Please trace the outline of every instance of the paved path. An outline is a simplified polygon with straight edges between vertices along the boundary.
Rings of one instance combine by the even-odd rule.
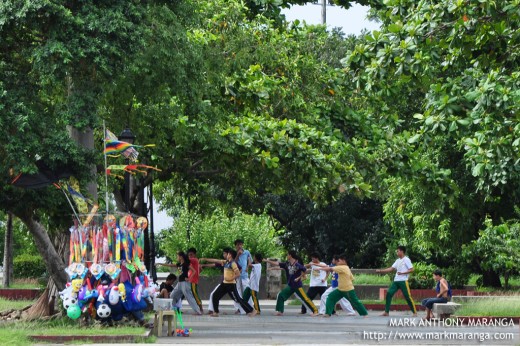
[[[381,311],[369,311],[369,316],[365,318],[358,316],[353,317],[344,315],[328,318],[305,316],[299,314],[300,306],[287,306],[284,316],[274,316],[274,301],[261,301],[262,315],[251,318],[246,316],[235,315],[229,301],[222,301],[221,314],[218,318],[207,316],[194,316],[189,309],[184,309],[183,319],[185,327],[193,329],[191,337],[162,337],[157,339],[157,344],[202,344],[215,345],[219,344],[242,345],[317,345],[346,344],[411,345],[520,345],[519,326],[508,327],[437,325],[420,325],[421,318],[413,318],[409,312],[395,312],[389,317],[380,316]]]

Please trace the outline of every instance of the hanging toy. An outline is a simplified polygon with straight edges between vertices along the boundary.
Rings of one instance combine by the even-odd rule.
[[[72,292],[71,296],[76,296],[77,298],[78,292],[79,292],[81,288],[83,283],[83,279],[75,279],[71,281]]]
[[[97,316],[103,319],[104,318],[108,318],[111,314],[111,309],[107,304],[103,303],[99,305],[96,310]]]
[[[135,279],[136,284],[133,290],[132,291],[132,298],[134,302],[140,302],[143,295],[143,286],[138,276]]]
[[[90,270],[91,274],[98,280],[100,279],[104,272],[104,270],[101,264],[97,263],[91,265]]]
[[[104,271],[114,280],[117,278],[120,273],[121,270],[113,263],[110,263],[106,265]]]
[[[114,306],[115,305],[119,302],[120,298],[119,286],[113,286],[110,290],[109,296],[109,300],[110,304]]]
[[[76,268],[75,266],[75,271],[77,275],[77,277],[79,277],[83,280],[88,272],[88,268],[84,265],[81,263],[77,263]]]
[[[78,264],[79,263],[73,262],[65,269],[65,271],[68,275],[71,281],[77,277],[76,268]]]
[[[58,292],[60,298],[63,300],[67,297],[70,297],[72,294],[72,286],[70,282],[69,281],[66,285],[65,289],[61,290],[63,291]]]
[[[121,299],[122,302],[126,302],[126,289],[124,284],[122,283],[121,282],[118,286],[119,292]]]
[[[80,317],[81,315],[81,310],[79,306],[77,305],[70,305],[67,309],[67,316],[72,319],[74,320]]]
[[[68,296],[63,299],[63,308],[66,310],[68,310],[69,307],[73,305],[77,305],[78,303],[78,302],[77,298],[70,296]]]

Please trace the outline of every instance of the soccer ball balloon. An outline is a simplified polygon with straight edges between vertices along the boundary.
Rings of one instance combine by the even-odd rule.
[[[68,296],[63,299],[63,305],[64,309],[68,310],[68,308],[72,305],[77,305],[78,301],[75,297],[69,296]]]
[[[97,315],[101,318],[106,318],[110,316],[111,312],[111,308],[106,304],[100,304],[98,308],[97,309]]]

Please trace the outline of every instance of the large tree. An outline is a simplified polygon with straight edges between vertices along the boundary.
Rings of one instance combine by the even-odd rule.
[[[383,22],[382,29],[365,35],[347,57],[347,80],[355,83],[362,106],[370,105],[361,111],[376,123],[385,124],[386,137],[380,136],[385,147],[394,149],[388,152],[370,142],[360,148],[377,157],[387,152],[377,169],[383,172],[394,172],[391,177],[381,175],[387,193],[381,195],[386,199],[385,214],[396,236],[441,265],[461,264],[460,247],[478,237],[488,214],[493,223],[500,224],[514,217],[513,208],[520,201],[520,173],[519,164],[520,126],[518,108],[520,101],[518,70],[519,66],[519,22],[518,1],[504,1],[500,2],[471,0],[433,1],[384,1],[385,6],[374,13]],[[483,267],[484,284],[501,285],[493,271]]]
[[[22,220],[33,235],[39,250],[46,262],[48,272],[59,287],[63,287],[67,281],[63,262],[52,243],[48,230],[61,226],[62,232],[67,229],[64,224],[69,212],[62,197],[53,187],[39,192],[16,189],[7,184],[17,173],[34,173],[38,171],[37,162],[43,162],[50,170],[59,171],[65,167],[88,188],[91,197],[97,198],[93,149],[94,144],[93,129],[99,126],[98,107],[106,86],[112,82],[122,68],[127,57],[142,46],[142,32],[146,27],[143,20],[147,6],[147,2],[112,1],[108,4],[94,1],[74,1],[58,2],[46,0],[28,1],[4,1],[0,7],[0,39],[2,43],[0,50],[0,101],[2,113],[0,124],[6,133],[0,140],[0,175],[5,183],[0,188],[0,207],[11,212]],[[42,219],[54,221],[54,225],[41,223]]]
[[[92,164],[101,164],[101,144],[93,151],[94,129],[100,129],[102,118],[115,133],[129,124],[140,140],[154,143],[156,147],[142,154],[149,164],[161,165],[162,171],[157,178],[165,182],[162,197],[184,193],[212,191],[226,191],[224,199],[234,199],[233,194],[280,193],[289,189],[302,189],[304,193],[316,199],[326,196],[340,185],[361,195],[370,192],[356,168],[353,151],[331,119],[343,113],[342,100],[336,97],[334,75],[327,63],[327,54],[317,55],[328,36],[324,29],[279,27],[265,16],[255,14],[240,1],[186,2],[170,4],[159,1],[110,1],[70,1],[59,3],[47,0],[29,2],[7,1],[0,6],[0,76],[1,127],[9,134],[0,139],[0,175],[5,183],[19,173],[36,173],[38,161],[57,172],[66,168],[85,186],[91,184],[90,197],[96,197]],[[37,192],[17,189],[3,183],[0,188],[0,207],[13,213],[25,223],[33,235],[51,276],[60,288],[65,285],[64,263],[52,243],[48,229],[67,229],[69,211],[59,191],[51,187]]]

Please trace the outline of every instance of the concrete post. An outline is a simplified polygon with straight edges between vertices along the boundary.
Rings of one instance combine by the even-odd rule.
[[[266,278],[266,290],[268,299],[276,299],[277,295],[282,289],[282,282],[281,278],[282,270],[271,270],[272,267],[277,267],[267,263]],[[276,260],[275,258],[271,260]]]

